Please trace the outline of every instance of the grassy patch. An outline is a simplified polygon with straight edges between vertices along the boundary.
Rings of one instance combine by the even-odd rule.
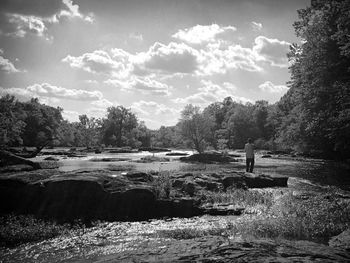
[[[44,240],[58,236],[68,231],[68,225],[59,225],[53,222],[45,221],[37,219],[35,217],[28,215],[8,215],[0,217],[0,246],[13,247],[24,243]]]
[[[252,213],[260,211],[266,211],[273,205],[274,199],[274,193],[269,191],[255,190],[231,189],[225,192],[219,191],[221,192],[212,192],[208,193],[206,192],[202,193],[202,197],[201,199],[204,205],[207,204],[230,204],[234,206],[240,207],[244,207],[248,213]]]
[[[310,240],[322,242],[327,242],[330,237],[337,235],[346,229],[350,227],[350,207],[348,201],[334,198],[328,195],[326,196],[319,194],[310,197],[306,200],[301,200],[293,195],[291,192],[282,196],[271,208],[266,215],[252,216],[245,216],[230,225],[230,230],[232,235],[274,238],[283,238],[303,240]]]
[[[169,198],[171,193],[172,185],[171,176],[170,171],[160,171],[157,175],[152,183],[152,187],[155,193],[157,198]]]

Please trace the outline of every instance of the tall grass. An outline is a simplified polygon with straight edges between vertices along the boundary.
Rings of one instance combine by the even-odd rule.
[[[1,217],[0,218],[0,246],[13,247],[24,243],[31,242],[39,241],[51,238],[58,236],[67,232],[69,228],[68,225],[59,225],[53,222],[38,219],[33,216],[29,215],[6,215]]]
[[[157,175],[152,183],[152,187],[154,192],[155,192],[156,198],[170,198],[171,190],[172,189],[171,172],[169,171],[161,171],[157,173],[159,175]]]
[[[350,207],[348,201],[318,194],[310,197],[306,200],[301,200],[289,193],[282,196],[271,208],[267,214],[253,217],[249,216],[245,216],[231,225],[231,234],[236,235],[258,237],[298,239],[318,241],[321,242],[327,242],[330,237],[337,235],[346,229],[350,227]]]
[[[203,205],[212,204],[210,205],[228,204],[232,205],[236,207],[244,207],[247,214],[248,213],[254,213],[264,212],[268,210],[273,204],[274,200],[274,194],[273,192],[257,190],[253,189],[252,190],[234,189],[230,189],[226,191],[214,192],[202,192],[201,200]]]

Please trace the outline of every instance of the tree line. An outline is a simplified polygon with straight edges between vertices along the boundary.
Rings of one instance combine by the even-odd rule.
[[[311,6],[297,11],[300,19],[293,24],[296,34],[302,41],[301,45],[293,44],[289,53],[291,79],[288,83],[289,90],[277,103],[271,104],[263,100],[245,104],[234,102],[229,96],[221,102],[215,102],[202,109],[193,105],[186,105],[176,126],[166,127],[162,126],[157,130],[149,130],[130,109],[120,106],[107,108],[105,118],[90,118],[86,115],[79,115],[79,122],[68,122],[61,117],[62,109],[40,104],[36,98],[26,102],[20,102],[8,94],[0,98],[0,147],[27,145],[25,146],[35,146],[47,144],[58,146],[77,146],[94,147],[103,145],[107,146],[136,148],[141,147],[189,147],[201,152],[207,149],[233,149],[242,148],[248,137],[252,138],[258,148],[274,150],[291,150],[331,158],[350,158],[350,33],[350,0],[316,0],[311,2]]]

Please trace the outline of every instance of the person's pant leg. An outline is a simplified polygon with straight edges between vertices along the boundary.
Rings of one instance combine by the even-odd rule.
[[[250,158],[246,158],[246,172],[249,172],[250,160]]]
[[[254,167],[254,165],[255,161],[253,157],[250,161],[250,168],[249,172],[251,172],[252,174]]]

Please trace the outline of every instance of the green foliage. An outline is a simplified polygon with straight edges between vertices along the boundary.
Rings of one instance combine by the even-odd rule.
[[[350,59],[349,18],[350,2],[346,0],[322,0],[311,2],[311,6],[298,11],[299,20],[294,23],[296,33],[303,41],[302,45],[292,45],[289,58],[292,63],[290,69],[291,73],[290,90],[279,103],[280,125],[278,133],[278,142],[290,147],[296,147],[304,151],[318,150],[327,156],[337,156],[341,158],[349,158],[350,154],[350,116],[350,85],[349,80]]]
[[[124,146],[128,146],[135,147],[135,140],[134,140],[136,132],[135,128],[136,128],[138,124],[137,119],[134,113],[132,113],[130,109],[127,109],[122,106],[116,107],[109,107],[107,110],[107,118],[103,119],[102,126],[102,140],[105,145],[110,145],[120,147]]]
[[[45,221],[37,219],[33,216],[15,215],[8,215],[6,216],[0,217],[0,246],[11,247],[19,245],[24,243],[31,242],[35,242],[55,237],[63,234],[68,231],[68,226],[64,225],[59,225],[53,222]]]
[[[319,193],[304,200],[295,196],[291,192],[281,196],[277,202],[272,205],[270,211],[264,215],[251,217],[246,216],[231,226],[231,231],[234,235],[238,235],[258,237],[276,238],[301,239],[326,242],[331,237],[339,234],[350,226],[350,209],[347,201],[337,199],[336,196],[331,194],[325,197]]]
[[[15,146],[22,145],[39,147],[52,142],[56,138],[59,126],[62,119],[61,113],[62,109],[40,104],[37,99],[32,99],[27,102],[19,102],[12,96],[6,95],[0,98],[0,143],[3,146]]]
[[[167,198],[167,200],[170,196],[172,187],[172,183],[170,173],[170,171],[162,171],[158,173],[158,176],[156,176],[152,184],[152,187],[156,195],[156,198]]]
[[[209,194],[205,192],[203,196],[204,200],[204,204],[217,204],[228,203],[234,206],[240,207],[251,208],[259,206],[260,209],[263,205],[265,211],[272,206],[274,199],[273,201],[274,196],[271,192],[255,190],[231,189],[224,192],[214,192]]]
[[[181,113],[181,118],[179,122],[179,126],[181,131],[182,136],[190,142],[194,149],[201,153],[205,150],[207,146],[207,142],[206,138],[210,137],[211,130],[214,124],[214,121],[211,116],[201,112],[199,107],[190,104],[185,107]]]
[[[26,125],[24,121],[25,117],[25,112],[21,108],[20,103],[16,100],[14,96],[6,95],[0,98],[0,147],[11,145],[21,145],[23,142],[21,135]]]

